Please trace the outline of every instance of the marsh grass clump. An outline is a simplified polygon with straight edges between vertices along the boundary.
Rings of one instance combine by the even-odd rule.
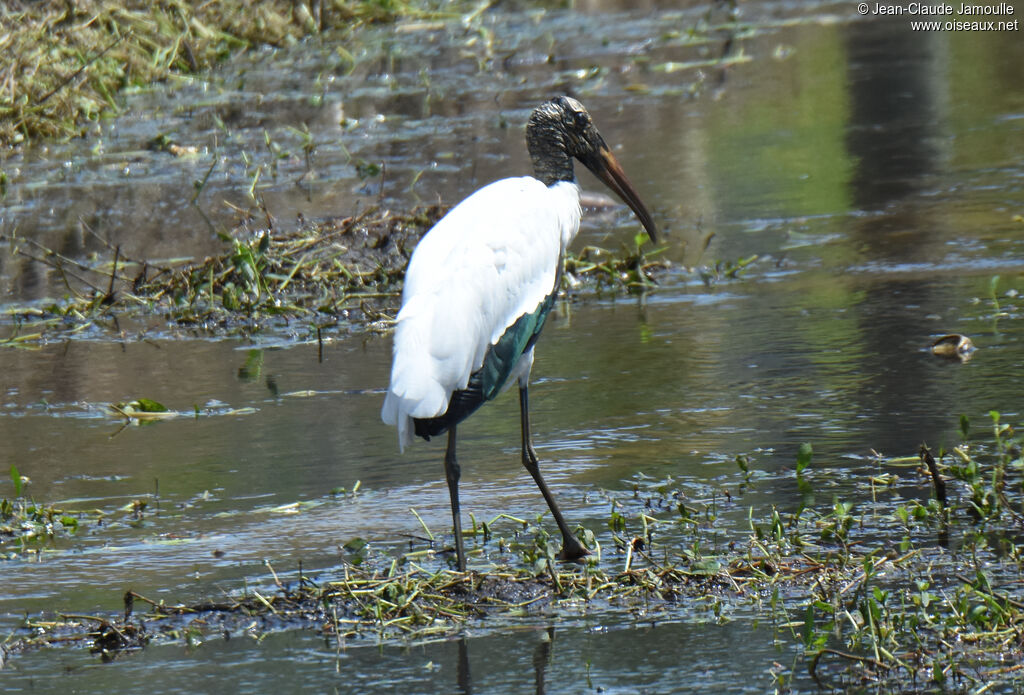
[[[231,234],[222,234],[223,252],[203,259],[169,262],[124,258],[116,247],[110,249],[111,260],[88,265],[63,256],[21,237],[4,237],[14,252],[46,266],[63,280],[67,293],[60,301],[29,307],[7,305],[4,318],[13,326],[11,333],[0,341],[0,346],[28,347],[47,338],[77,332],[95,325],[120,331],[120,320],[162,315],[172,325],[214,332],[254,331],[273,319],[283,322],[304,320],[305,330],[315,332],[318,325],[350,320],[368,322],[387,316],[382,312],[397,305],[401,280],[412,247],[445,211],[436,205],[399,215],[373,206],[356,216],[307,222],[292,230],[281,230],[267,214],[261,221],[247,216]]]
[[[635,238],[633,249],[625,245],[617,252],[591,245],[586,246],[578,253],[570,253],[565,260],[566,284],[570,286],[575,281],[583,280],[596,284],[598,288],[609,287],[614,289],[623,288],[633,291],[644,291],[656,285],[656,278],[659,273],[672,268],[671,262],[659,257],[666,251],[665,246],[646,253],[643,248],[648,239],[641,234]]]
[[[319,583],[300,570],[296,581],[286,582],[274,571],[272,587],[190,604],[167,604],[130,591],[124,595],[125,609],[122,615],[61,614],[27,619],[22,627],[25,634],[5,644],[9,655],[45,645],[72,644],[87,646],[107,660],[145,646],[153,641],[179,641],[192,644],[242,631],[250,635],[283,629],[311,628],[335,640],[423,640],[451,634],[468,622],[490,616],[519,615],[595,599],[640,607],[655,597],[665,600],[708,594],[709,586],[721,583],[714,577],[693,577],[647,568],[609,574],[593,567],[559,569],[554,583],[523,568],[495,567],[486,572],[457,573],[446,569],[428,569],[414,562],[379,557],[373,562],[343,565],[340,576]],[[149,606],[144,614],[134,611],[141,603]]]
[[[165,302],[167,316],[179,324],[226,324],[241,316],[250,320],[275,316],[300,317],[318,314],[345,318],[355,311],[372,320],[380,317],[380,307],[394,302],[412,247],[444,211],[436,205],[401,216],[374,207],[357,216],[321,221],[290,232],[281,232],[270,226],[252,229],[247,222],[232,235],[221,236],[228,249],[222,254],[176,268],[162,269],[152,276],[132,283],[148,302]]]
[[[0,75],[5,86],[0,98],[0,144],[8,146],[30,139],[77,136],[83,126],[108,112],[117,113],[116,93],[128,86],[145,86],[173,75],[202,71],[231,53],[257,43],[275,43],[300,34],[303,29],[292,22],[290,3],[213,2],[198,4],[176,0],[154,3],[96,0],[27,2],[18,0],[4,4],[0,14],[5,32],[0,42]]]
[[[397,0],[335,0],[323,3],[286,0],[211,0],[199,3],[176,0],[157,2],[98,0],[13,0],[0,5],[0,147],[8,147],[38,138],[64,138],[78,136],[89,123],[118,111],[117,93],[126,88],[144,87],[172,77],[202,72],[235,53],[257,46],[282,46],[329,29],[349,31],[362,24],[393,21],[402,17],[443,16],[440,11],[424,2]]]
[[[108,257],[84,262],[63,256],[31,239],[0,233],[13,252],[46,267],[61,280],[67,293],[59,300],[30,306],[6,305],[0,321],[12,327],[0,341],[0,347],[30,347],[47,339],[63,337],[95,327],[122,334],[122,321],[163,316],[169,325],[213,333],[245,333],[258,331],[272,323],[287,326],[292,334],[317,335],[319,328],[343,322],[382,328],[388,326],[398,309],[402,281],[412,249],[448,208],[433,204],[400,214],[374,206],[357,215],[302,222],[293,229],[282,229],[264,208],[261,215],[246,213],[230,233],[218,233],[224,251],[206,258],[170,261],[127,258],[108,243]],[[564,292],[581,287],[644,292],[670,264],[624,248],[622,256],[590,247],[568,260]]]

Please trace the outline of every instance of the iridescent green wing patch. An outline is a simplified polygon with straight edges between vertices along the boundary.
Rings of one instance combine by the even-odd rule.
[[[482,394],[485,400],[492,400],[501,390],[519,359],[536,341],[554,304],[555,292],[551,292],[533,312],[520,316],[488,350],[479,374],[481,378]]]

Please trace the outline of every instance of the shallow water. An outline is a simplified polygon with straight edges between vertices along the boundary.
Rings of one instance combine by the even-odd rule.
[[[911,33],[904,22],[863,20],[847,5],[766,3],[747,8],[739,25],[717,16],[699,42],[685,32],[702,21],[706,8],[494,14],[470,30],[374,31],[351,69],[327,46],[252,56],[239,74],[131,96],[124,117],[102,125],[99,141],[42,147],[4,162],[11,182],[0,227],[81,259],[107,251],[83,226],[145,258],[189,256],[220,246],[197,210],[181,202],[218,157],[199,206],[214,225],[229,226],[235,215],[221,201],[243,206],[255,166],[264,165],[259,191],[278,220],[343,214],[380,200],[402,210],[420,200],[454,202],[488,180],[527,169],[521,125],[532,106],[551,93],[569,91],[582,98],[666,233],[667,256],[677,265],[646,298],[586,294],[559,304],[538,347],[531,398],[535,438],[543,469],[568,517],[603,535],[610,496],[627,493],[640,477],[680,479],[697,498],[736,483],[736,453],[770,475],[743,498],[721,504],[741,535],[749,509],[793,508],[802,498],[787,475],[800,442],[813,442],[818,480],[829,496],[864,501],[873,450],[894,456],[953,442],[961,412],[982,428],[988,409],[1019,419],[1020,297],[1024,276],[1024,211],[1024,47],[1017,34]],[[302,564],[329,577],[347,540],[360,536],[386,551],[416,543],[422,531],[410,507],[439,535],[450,526],[439,443],[419,444],[402,456],[378,415],[389,368],[390,339],[340,327],[323,348],[274,333],[250,339],[171,339],[156,316],[122,342],[98,331],[33,350],[0,350],[0,459],[31,479],[28,492],[38,500],[107,512],[110,520],[44,550],[1,562],[0,626],[10,628],[26,613],[117,611],[124,590],[174,602],[218,594],[269,577],[265,560],[283,574]],[[547,692],[667,692],[683,689],[767,690],[774,662],[793,664],[794,654],[752,634],[747,618],[717,626],[700,610],[683,605],[659,613],[654,625],[639,615],[596,610],[572,620],[561,614],[548,654],[544,614],[510,625],[471,624],[464,640],[400,646],[333,645],[304,632],[209,642],[195,650],[165,645],[105,666],[80,651],[49,650],[15,658],[1,675],[6,692],[58,689],[118,690],[160,671],[153,692],[173,692],[211,673],[230,674],[239,693],[292,685],[296,666],[309,687],[345,691],[528,691],[542,678]],[[462,509],[486,520],[502,512],[531,519],[545,506],[518,463],[516,399],[504,396],[461,427]],[[59,278],[20,258],[2,254],[5,301],[45,301],[65,291]],[[637,224],[619,208],[585,216],[582,242],[615,247],[631,239]],[[183,415],[171,421],[124,429],[105,405],[138,397],[158,400]],[[965,364],[937,359],[926,347],[947,331],[969,334],[980,350]],[[202,148],[195,158],[178,159],[143,149],[157,130]],[[696,270],[758,254],[742,278],[705,284]],[[305,123],[317,144],[310,176],[294,131]],[[387,164],[384,177],[358,178],[350,156]],[[272,172],[263,132],[290,151]],[[683,65],[719,57],[731,35],[729,68]],[[139,519],[120,509],[138,498],[149,502]],[[909,484],[903,494],[928,497],[928,487]],[[359,481],[358,494],[330,495]],[[601,186],[581,172],[584,189]]]

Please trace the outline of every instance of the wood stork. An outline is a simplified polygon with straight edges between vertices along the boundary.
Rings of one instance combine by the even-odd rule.
[[[481,188],[456,206],[421,239],[409,262],[395,333],[391,377],[382,412],[384,423],[397,426],[400,450],[411,443],[414,434],[425,439],[448,432],[444,465],[449,489],[459,571],[466,571],[458,492],[460,469],[456,459],[456,427],[479,407],[513,383],[519,384],[522,462],[542,492],[563,537],[562,560],[576,560],[589,554],[567,525],[540,472],[531,437],[528,407],[528,384],[537,339],[554,302],[559,286],[565,251],[580,227],[580,194],[571,160],[575,157],[624,200],[634,212],[653,241],[657,233],[652,218],[582,104],[569,97],[556,97],[533,110],[525,134],[535,176],[503,179]]]

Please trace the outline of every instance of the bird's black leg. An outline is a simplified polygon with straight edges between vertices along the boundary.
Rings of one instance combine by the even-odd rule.
[[[458,488],[458,482],[460,478],[460,468],[456,459],[456,426],[452,425],[449,429],[449,433],[445,459],[446,480],[449,488],[456,546],[458,570],[462,572],[466,572],[466,567],[462,533],[461,528]]]
[[[544,497],[555,520],[563,536],[563,548],[559,558],[566,560],[577,560],[589,554],[588,550],[584,547],[569,529],[561,513],[555,500],[542,477],[539,468],[539,463],[532,442],[529,419],[527,387],[520,386],[520,398],[522,437],[522,463],[532,476]]]

